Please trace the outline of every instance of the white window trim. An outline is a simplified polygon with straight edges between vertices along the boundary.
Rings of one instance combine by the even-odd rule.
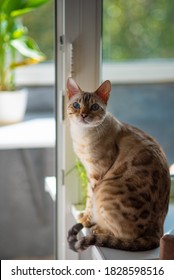
[[[117,62],[119,63],[111,62],[103,62],[102,67],[102,81],[109,79],[113,84],[138,83],[165,83],[174,81],[174,59],[156,59],[154,60],[140,60],[127,62]],[[17,69],[16,74],[16,82],[18,86],[53,86],[55,81],[54,62],[48,62],[21,68]]]
[[[160,83],[173,82],[174,80],[174,59],[156,59],[152,60],[140,60],[127,62],[113,63],[103,63],[102,68],[102,80],[104,80],[108,79],[113,83],[117,84],[134,83]]]
[[[61,259],[76,259],[80,256],[69,249],[66,238],[68,230],[70,229],[75,222],[71,212],[71,205],[80,201],[80,187],[78,183],[78,179],[75,172],[68,172],[75,164],[75,156],[72,147],[72,141],[70,135],[69,127],[66,117],[61,120],[62,102],[66,99],[62,97],[66,94],[66,81],[68,76],[72,75],[82,88],[88,88],[91,90],[97,87],[100,81],[100,58],[99,53],[101,49],[100,46],[101,23],[100,25],[101,15],[101,0],[90,0],[86,1],[82,0],[73,0],[73,4],[71,0],[61,0],[57,2],[60,6],[57,9],[57,24],[56,30],[57,34],[56,38],[57,46],[57,62],[56,73],[57,77],[56,90],[57,95],[56,96],[57,101],[56,112],[57,129],[56,134],[56,155],[57,170],[56,177],[56,219],[56,240],[55,244],[56,248],[56,258]],[[72,11],[72,5],[73,7],[73,14]],[[71,52],[73,48],[73,53]]]
[[[15,78],[16,80],[16,84],[19,86],[42,86],[46,85],[50,86],[54,85],[55,81],[55,67],[53,62],[49,62],[47,63],[42,63],[25,67],[21,67],[16,70],[16,74]]]

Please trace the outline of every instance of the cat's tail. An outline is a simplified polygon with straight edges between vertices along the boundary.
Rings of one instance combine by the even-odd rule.
[[[151,236],[140,237],[134,240],[124,240],[117,238],[113,236],[102,235],[98,235],[92,234],[88,236],[77,238],[78,233],[80,232],[83,227],[82,223],[77,223],[79,224],[76,224],[69,230],[67,239],[69,244],[70,249],[71,249],[76,252],[80,252],[86,250],[89,246],[93,245],[101,247],[105,247],[123,250],[132,251],[144,251],[153,249],[159,246],[159,238]]]

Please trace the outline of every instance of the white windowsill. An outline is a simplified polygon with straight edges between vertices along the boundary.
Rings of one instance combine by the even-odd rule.
[[[155,60],[140,60],[127,62],[113,63],[103,63],[102,68],[102,80],[106,80],[109,79],[113,84],[134,83],[151,83],[174,82],[174,59],[157,59]],[[49,62],[47,63],[42,63],[35,65],[24,67],[18,68],[16,72],[16,79],[17,85],[22,86],[27,86],[52,85],[53,87],[55,80],[55,74],[54,63]]]
[[[55,122],[54,118],[39,118],[37,119],[33,119],[24,121],[20,123],[6,126],[1,126],[0,129],[0,149],[6,149],[39,148],[55,147]]]
[[[45,180],[45,191],[49,193],[51,197],[54,202],[56,201],[56,179],[53,175],[52,177],[46,177]]]
[[[55,74],[54,63],[50,63],[41,63],[40,64],[17,68],[16,73],[16,84],[19,86],[53,86],[55,82]]]

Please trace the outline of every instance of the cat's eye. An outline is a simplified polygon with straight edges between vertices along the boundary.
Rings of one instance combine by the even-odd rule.
[[[78,102],[74,102],[73,105],[74,108],[76,109],[80,109],[80,104]]]
[[[99,109],[99,105],[96,103],[94,103],[91,107],[91,108],[93,111],[97,111]]]

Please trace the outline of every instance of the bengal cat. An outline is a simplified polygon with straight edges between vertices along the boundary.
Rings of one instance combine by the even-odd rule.
[[[121,122],[105,110],[106,108],[111,89],[111,85],[110,81],[105,81],[96,91],[91,93],[82,90],[72,78],[68,78],[67,87],[68,100],[67,111],[70,122],[72,139],[75,152],[85,167],[89,181],[87,203],[85,212],[79,218],[79,222],[70,229],[68,233],[68,240],[70,248],[77,252],[83,251],[91,245],[134,251],[148,250],[159,246],[159,242],[160,238],[163,234],[163,225],[168,209],[170,186],[170,176],[167,161],[164,152],[156,140],[139,129]],[[89,227],[91,235],[83,237],[78,237],[78,233],[84,227]]]

